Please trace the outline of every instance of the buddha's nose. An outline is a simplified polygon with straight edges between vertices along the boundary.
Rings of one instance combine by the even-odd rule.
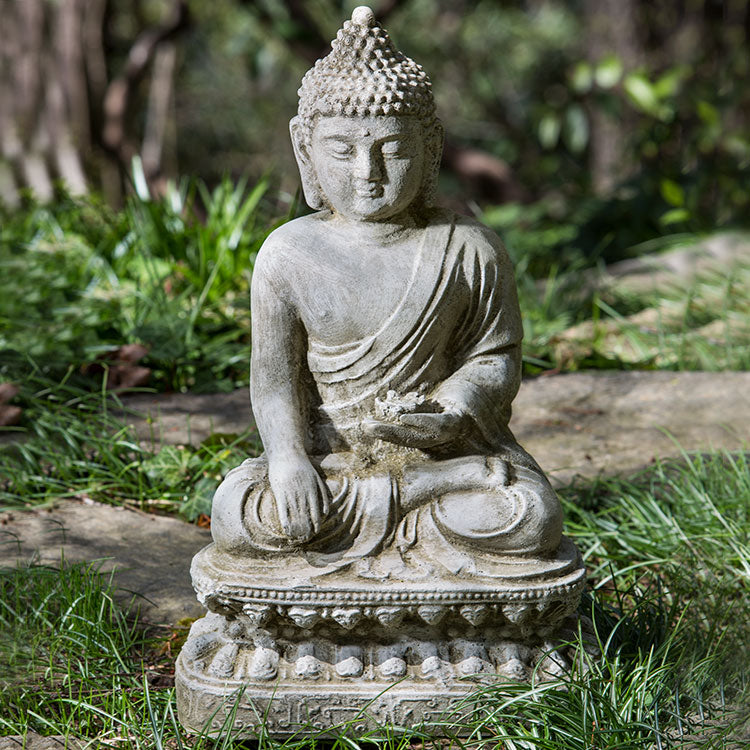
[[[357,179],[368,182],[376,182],[380,180],[383,172],[380,158],[378,154],[372,150],[362,149],[357,155],[354,166],[354,175]]]

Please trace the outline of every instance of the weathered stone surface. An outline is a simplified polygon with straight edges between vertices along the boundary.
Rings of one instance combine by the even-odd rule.
[[[122,401],[125,408],[124,420],[133,426],[139,440],[154,444],[191,445],[197,446],[213,433],[229,433],[240,434],[254,426],[251,412],[249,391],[245,388],[230,393],[214,394],[142,394],[123,396]]]
[[[514,404],[514,417],[510,425],[517,438],[536,458],[556,484],[566,483],[576,475],[589,476],[627,472],[645,467],[655,459],[679,456],[682,451],[746,449],[750,443],[750,372],[658,372],[590,372],[536,378],[524,383]]]
[[[48,509],[0,513],[0,565],[7,566],[33,561],[46,565],[59,566],[62,558],[67,563],[79,561],[102,561],[101,571],[115,570],[115,582],[121,602],[130,602],[135,594],[144,619],[153,624],[174,624],[184,618],[192,618],[201,614],[202,609],[196,601],[187,568],[193,555],[210,540],[209,532],[176,518],[162,517],[118,507],[68,500]]]

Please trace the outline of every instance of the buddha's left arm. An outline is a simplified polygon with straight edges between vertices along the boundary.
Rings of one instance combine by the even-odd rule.
[[[435,389],[432,396],[448,410],[459,411],[472,419],[483,434],[493,433],[510,420],[510,406],[519,389],[521,378],[521,341],[523,332],[514,275],[510,261],[498,238],[496,244],[481,247],[475,252],[467,252],[464,264],[464,281],[471,302],[467,316],[454,337],[455,348],[454,371]]]

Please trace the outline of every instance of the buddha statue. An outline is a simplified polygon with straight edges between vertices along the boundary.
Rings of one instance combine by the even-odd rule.
[[[369,8],[359,7],[339,32],[330,52],[304,76],[290,130],[306,201],[316,212],[281,225],[263,244],[253,269],[251,391],[254,416],[266,452],[230,471],[215,494],[211,518],[214,543],[196,556],[192,569],[194,586],[211,613],[195,624],[178,664],[178,703],[184,724],[195,728],[241,685],[248,702],[262,703],[274,732],[294,731],[307,721],[322,729],[367,704],[383,720],[426,721],[467,691],[466,676],[529,677],[543,663],[555,674],[562,668],[549,639],[575,610],[585,576],[577,550],[562,534],[561,503],[538,464],[517,443],[508,427],[512,402],[520,385],[522,328],[512,267],[500,238],[476,221],[435,206],[443,133],[427,76],[418,64],[397,51]],[[377,705],[372,702],[390,683],[398,681]]]

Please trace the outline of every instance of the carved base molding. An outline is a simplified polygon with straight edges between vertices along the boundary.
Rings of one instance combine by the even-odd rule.
[[[385,724],[407,727],[438,722],[450,712],[469,708],[465,698],[479,685],[506,680],[545,680],[568,671],[570,663],[563,644],[573,638],[578,624],[575,614],[586,574],[576,548],[566,540],[556,559],[544,565],[538,560],[518,564],[508,579],[434,579],[429,585],[389,581],[364,581],[351,574],[313,584],[280,577],[262,561],[230,561],[210,546],[195,557],[192,573],[199,599],[212,611],[194,624],[177,662],[176,684],[180,721],[192,730],[228,731],[230,725],[239,735],[253,736],[261,724],[272,734],[283,735],[298,732],[332,731],[346,724],[355,732]]]
[[[183,725],[195,731],[225,732],[231,729],[239,736],[255,736],[261,724],[271,735],[286,735],[298,732],[360,732],[386,724],[402,727],[437,724],[447,720],[452,724],[472,711],[471,693],[479,687],[503,681],[542,681],[558,677],[570,670],[572,655],[564,644],[574,636],[578,620],[570,616],[555,639],[532,639],[524,643],[501,639],[497,629],[483,637],[459,638],[437,642],[404,637],[389,643],[348,644],[317,637],[273,646],[260,635],[254,642],[232,639],[233,625],[220,615],[210,614],[194,624],[190,638],[177,660],[176,682],[179,716]]]

